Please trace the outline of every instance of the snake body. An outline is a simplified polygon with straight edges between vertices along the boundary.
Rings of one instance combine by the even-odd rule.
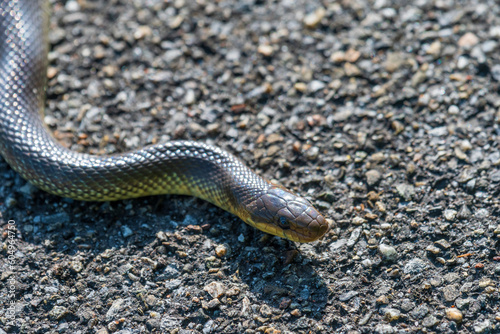
[[[196,196],[236,215],[248,224],[268,233],[299,242],[308,242],[320,238],[329,228],[323,216],[305,199],[260,177],[233,155],[217,147],[194,141],[173,141],[122,154],[98,156],[74,152],[64,147],[53,138],[42,121],[44,105],[48,46],[48,3],[43,0],[0,0],[0,153],[11,167],[24,178],[39,188],[56,195],[87,201],[108,201],[162,194],[176,194]]]

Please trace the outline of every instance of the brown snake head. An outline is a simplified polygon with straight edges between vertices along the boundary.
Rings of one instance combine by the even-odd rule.
[[[329,225],[325,219],[313,206],[309,201],[279,186],[274,185],[249,205],[251,214],[245,219],[247,223],[265,232],[294,241],[303,242],[309,242],[317,240],[327,232]]]

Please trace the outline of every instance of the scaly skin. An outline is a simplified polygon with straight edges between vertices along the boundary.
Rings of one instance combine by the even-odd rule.
[[[174,141],[147,147],[128,153],[105,156],[96,156],[73,152],[60,145],[48,132],[40,117],[44,107],[44,88],[46,83],[48,16],[47,2],[43,0],[0,0],[0,153],[13,169],[34,185],[50,193],[79,200],[105,201],[132,198],[149,195],[168,194],[192,195],[208,201],[238,216],[247,223],[265,232],[295,241],[306,242],[317,240],[327,231],[328,225],[323,216],[306,200],[279,186],[274,185],[256,174],[235,157],[217,147],[193,141]]]

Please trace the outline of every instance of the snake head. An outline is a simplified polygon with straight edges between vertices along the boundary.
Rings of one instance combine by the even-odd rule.
[[[282,237],[293,241],[304,242],[309,242],[317,240],[325,234],[329,227],[324,217],[314,208],[310,202],[299,196],[280,186],[273,185],[273,186],[251,203],[248,211],[250,214],[246,221],[249,224],[267,233]]]

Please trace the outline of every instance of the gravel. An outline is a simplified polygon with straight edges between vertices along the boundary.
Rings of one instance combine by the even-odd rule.
[[[52,0],[46,120],[55,137],[73,150],[95,154],[115,153],[173,139],[201,140],[230,150],[260,174],[310,198],[331,221],[331,229],[320,242],[301,245],[267,236],[208,203],[190,197],[160,196],[109,203],[84,203],[51,196],[27,184],[0,159],[0,225],[2,230],[0,299],[16,306],[0,311],[3,330],[8,333],[257,333],[384,333],[429,332],[494,333],[500,325],[499,293],[500,73],[500,5],[493,1],[419,1],[404,3],[389,0],[328,2],[310,1],[139,1]],[[14,254],[12,266],[6,260]]]

